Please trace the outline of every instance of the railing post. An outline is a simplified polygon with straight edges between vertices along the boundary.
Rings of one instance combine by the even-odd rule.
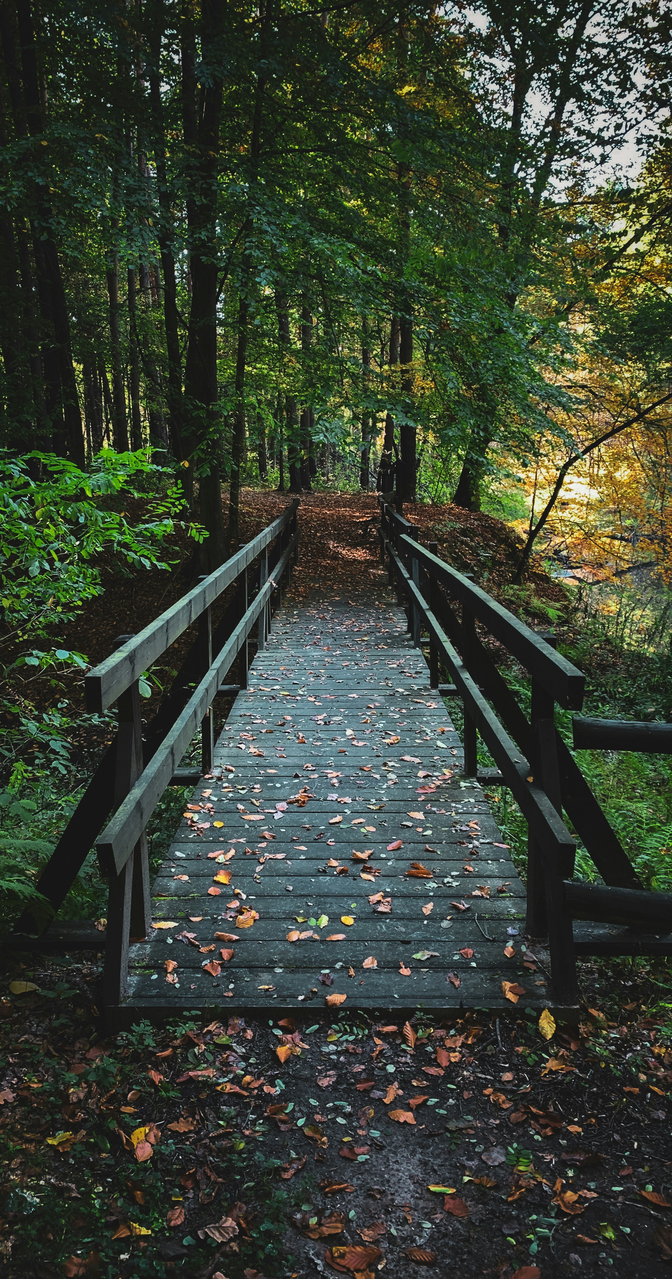
[[[212,663],[212,624],[211,609],[209,605],[200,615],[198,621],[199,653],[199,666],[201,678],[206,674]],[[203,774],[210,773],[212,769],[214,750],[214,719],[212,706],[209,706],[201,725],[201,766]],[[200,582],[206,580],[206,574],[198,578]]]
[[[249,636],[246,636],[242,645],[240,656],[241,667],[240,684],[241,688],[246,689],[248,685],[249,657]],[[246,566],[241,575],[241,588],[242,604],[241,602],[242,615],[244,615],[249,605],[249,576],[248,569]]]
[[[537,840],[530,834],[528,838],[527,907],[526,930],[532,936],[548,936],[551,962],[551,974],[557,997],[575,1003],[578,997],[578,991],[572,919],[564,910],[562,880],[572,878],[574,871],[574,852],[562,853],[559,865],[551,864]],[[555,710],[554,698],[537,680],[533,678],[531,704],[532,756],[530,764],[535,782],[541,786],[558,814],[562,816],[561,787],[554,716]],[[553,647],[557,646],[555,636],[546,633],[543,638]]]
[[[476,726],[465,705],[463,709],[464,721],[464,776],[477,776],[477,733]],[[476,639],[475,618],[468,605],[465,601],[462,607],[463,660],[468,670],[470,670],[470,650],[475,649]],[[463,574],[469,580],[473,580],[473,574]]]
[[[430,630],[429,651],[430,687],[436,689],[439,685],[439,655],[437,646]],[[434,578],[427,571],[426,575],[427,595],[429,605],[432,612],[436,613],[435,604],[438,585]],[[431,554],[438,555],[438,543],[431,540],[428,544],[428,549]]]
[[[258,620],[257,647],[259,652],[265,650],[267,634],[269,605],[268,604],[263,607]],[[259,591],[263,590],[268,580],[269,574],[268,563],[269,559],[268,554],[268,547],[265,547],[261,554],[259,568]]]
[[[412,640],[415,647],[419,648],[421,643],[421,613],[414,600],[410,600],[410,617]],[[411,577],[413,582],[419,589],[420,585],[420,567],[418,558],[411,554]],[[418,541],[419,530],[418,526],[411,525],[409,529],[409,535],[413,540]]]
[[[128,957],[130,940],[145,938],[151,927],[151,905],[149,889],[149,873],[146,837],[144,831],[121,872],[110,876],[104,977],[103,982],[105,1004],[118,1005],[128,992]],[[129,792],[143,769],[142,744],[142,724],[140,706],[139,683],[137,678],[117,700],[118,720],[115,775],[114,805],[115,811]],[[124,634],[117,641],[117,648],[132,637]]]

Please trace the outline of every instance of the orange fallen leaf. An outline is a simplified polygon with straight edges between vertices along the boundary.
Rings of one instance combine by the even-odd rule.
[[[413,1125],[417,1124],[412,1111],[405,1111],[401,1109],[397,1109],[388,1111],[388,1117],[400,1123],[407,1123]]]
[[[432,872],[423,866],[425,865],[418,862],[412,862],[410,867],[407,871],[405,876],[409,877],[432,878]]]
[[[226,885],[230,883],[232,876],[232,870],[220,870],[214,877],[214,882]]]
[[[375,957],[369,955],[364,961],[362,967],[365,969],[373,969],[377,968],[377,961]]]
[[[335,992],[325,997],[325,1004],[328,1006],[338,1006],[345,1002],[347,998],[347,995],[342,993]]]
[[[221,957],[224,962],[228,962],[234,957],[235,953],[233,949],[220,949],[220,953]]]
[[[427,916],[431,913],[434,907],[434,902],[429,903],[425,904],[421,907],[423,915]]]
[[[411,974],[411,968],[406,966],[401,962],[399,970],[399,974],[402,975],[407,976]]]
[[[402,1028],[402,1032],[404,1040],[409,1047],[413,1049],[415,1045],[417,1037],[416,1033],[410,1022],[407,1021]]]
[[[667,1208],[672,1206],[668,1200],[661,1194],[646,1190],[639,1190],[641,1195],[650,1202],[657,1206]]]
[[[526,993],[524,988],[517,983],[502,981],[501,986],[502,992],[507,999],[513,1003],[517,1003],[520,996]]]
[[[214,886],[209,887],[207,891],[208,895],[221,895],[221,890],[219,887],[212,885]]]
[[[396,840],[387,845],[387,851],[395,851],[399,849],[403,846],[403,842],[400,838]]]
[[[177,1206],[168,1211],[166,1224],[171,1227],[176,1227],[182,1225],[185,1219],[185,1209],[181,1206]]]
[[[289,942],[295,942],[299,940],[300,936],[299,930],[291,930],[286,936],[286,940]]]
[[[281,1063],[284,1063],[292,1055],[292,1050],[290,1045],[281,1045],[276,1046],[276,1053]]]
[[[345,939],[345,934],[333,934],[326,937],[326,941],[340,941]]]

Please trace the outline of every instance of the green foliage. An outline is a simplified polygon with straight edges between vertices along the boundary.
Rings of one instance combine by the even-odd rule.
[[[0,601],[4,628],[20,640],[43,638],[55,624],[70,619],[90,599],[101,592],[100,575],[94,560],[107,548],[134,567],[169,567],[159,554],[174,529],[175,518],[184,505],[179,490],[170,485],[165,493],[150,497],[147,510],[140,522],[116,507],[120,496],[125,503],[145,494],[139,485],[141,478],[165,476],[169,473],[154,463],[148,450],[116,455],[108,449],[95,458],[88,472],[53,454],[33,453],[18,459],[0,455],[0,572],[4,581]],[[72,661],[81,666],[85,659],[58,648],[48,655],[38,650],[18,659],[18,664],[38,665],[43,669],[57,661]]]
[[[6,789],[0,793],[0,937],[8,933],[23,909],[29,905],[35,917],[45,923],[53,913],[48,904],[35,887],[39,865],[47,859],[52,850],[52,843],[36,836],[39,825],[37,818],[38,805],[34,800],[23,798]]]

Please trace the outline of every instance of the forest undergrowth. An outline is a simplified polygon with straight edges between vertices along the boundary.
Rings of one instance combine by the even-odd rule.
[[[419,1012],[405,1024],[359,1015],[330,1020],[318,1008],[293,1021],[235,1016],[203,1028],[195,1015],[156,1029],[143,1022],[114,1038],[106,1037],[97,1005],[101,953],[45,957],[5,955],[0,1008],[0,1140],[6,1173],[0,1200],[0,1272],[10,1279],[55,1279],[58,1275],[129,1279],[180,1274],[193,1279],[256,1279],[336,1273],[373,1276],[383,1265],[401,1279],[427,1271],[455,1279],[478,1272],[504,1279],[542,1279],[605,1269],[618,1276],[668,1274],[672,1250],[668,1101],[672,1072],[672,1024],[668,964],[660,960],[581,961],[583,1001],[577,1025],[542,1026],[524,1007],[498,1019],[471,1014],[454,1024]],[[669,719],[669,654],[621,650],[578,595],[535,562],[523,589],[510,590],[516,534],[491,516],[427,505],[413,510],[423,539],[437,539],[442,554],[537,629],[553,627],[560,648],[588,674],[587,713]],[[5,781],[2,855],[38,867],[65,821],[82,779],[112,730],[112,722],[81,724],[81,673],[69,673],[59,694],[76,726],[66,773],[55,776],[27,753]],[[667,759],[583,752],[578,760],[640,872],[653,887],[668,887],[672,816]],[[320,493],[301,499],[302,550],[293,588],[299,595],[326,581],[346,599],[367,591],[377,567],[376,495]],[[136,630],[189,585],[188,568],[120,575],[110,560],[103,565],[105,590],[57,640],[101,661],[121,630]],[[97,919],[105,915],[104,887],[90,864],[65,903],[67,916]],[[155,866],[172,837],[185,794],[174,787],[155,814],[150,835]],[[523,872],[526,830],[506,791],[487,792]],[[286,495],[246,489],[242,501],[249,538],[286,504]],[[48,707],[54,673],[33,685],[35,703]],[[506,674],[524,706],[529,692],[519,669]],[[161,690],[150,682],[149,714]],[[579,871],[590,875],[590,865],[579,853]],[[180,563],[192,554],[185,541]]]

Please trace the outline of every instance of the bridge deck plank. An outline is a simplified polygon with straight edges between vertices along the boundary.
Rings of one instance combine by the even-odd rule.
[[[272,1008],[295,1011],[335,993],[346,996],[346,1008],[398,1010],[422,1005],[447,1012],[468,1008],[511,1009],[501,986],[504,980],[522,985],[521,1007],[557,1007],[542,951],[534,968],[524,947],[525,890],[480,785],[462,776],[462,746],[439,693],[431,689],[424,656],[408,642],[405,616],[383,591],[367,608],[324,600],[282,609],[266,646],[250,667],[248,690],[239,692],[217,745],[212,774],[200,780],[153,887],[154,934],[130,948],[130,993],[122,1009],[128,1019],[194,1009]],[[251,927],[239,927],[241,909],[258,913]],[[412,862],[420,863],[428,874],[409,877]],[[292,943],[286,939],[291,931],[315,934]],[[380,913],[378,894],[389,901],[390,911]],[[203,970],[214,958],[221,967],[217,974]],[[231,871],[228,884],[214,879],[221,871]],[[352,856],[355,850],[369,854],[364,862]],[[227,932],[235,943],[214,937]],[[372,956],[378,967],[362,966]],[[221,948],[235,952],[222,960]],[[178,965],[167,974],[166,960]]]

